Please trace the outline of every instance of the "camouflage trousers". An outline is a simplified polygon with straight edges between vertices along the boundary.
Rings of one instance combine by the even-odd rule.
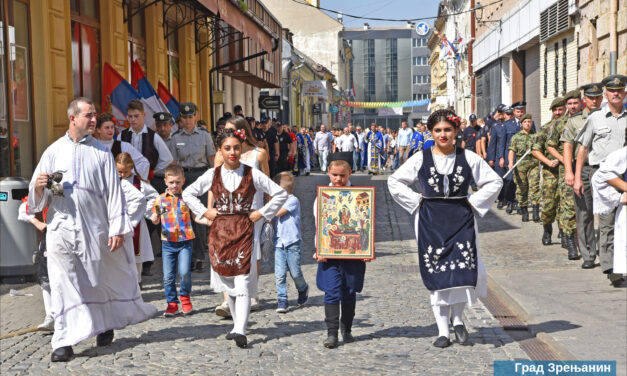
[[[515,169],[513,173],[514,180],[516,184],[516,199],[520,207],[525,207],[537,204],[537,200],[535,203],[531,198],[530,193],[531,189],[530,184],[530,175],[535,165],[532,161],[522,161]]]
[[[573,187],[569,186],[565,183],[565,169],[564,165],[560,164],[559,169],[558,195],[559,197],[558,222],[565,235],[575,234],[576,229],[576,216]]]
[[[536,159],[534,160],[532,166],[528,172],[527,176],[529,188],[528,187],[529,201],[529,205],[539,205],[541,202],[541,196],[540,173],[540,166]]]
[[[557,216],[557,212],[559,207],[558,182],[559,176],[559,171],[558,167],[553,168],[543,165],[542,172],[542,201],[541,220],[543,224],[550,224],[554,222]]]

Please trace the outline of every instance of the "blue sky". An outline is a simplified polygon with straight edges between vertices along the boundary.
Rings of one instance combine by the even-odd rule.
[[[370,17],[399,19],[402,18],[415,18],[437,16],[437,11],[440,0],[320,0],[321,7],[339,11],[359,16]],[[373,26],[405,25],[405,22],[393,22],[379,21],[356,19],[344,16],[344,25],[348,28],[362,26],[365,22]],[[431,25],[435,19],[424,21]],[[327,12],[331,17],[336,18],[336,14]]]

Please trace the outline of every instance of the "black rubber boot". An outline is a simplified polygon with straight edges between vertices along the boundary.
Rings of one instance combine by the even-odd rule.
[[[153,261],[147,261],[142,263],[142,270],[141,275],[144,276],[152,276],[153,274],[151,271],[151,266],[152,268]]]
[[[497,203],[497,209],[501,209],[505,206],[504,205],[503,201],[499,200]]]
[[[567,240],[568,250],[568,259],[571,260],[577,260],[580,258],[577,241],[574,234],[565,235],[565,236]]]
[[[338,340],[338,336],[340,312],[340,304],[325,304],[325,322],[327,326],[328,337],[322,344],[327,348],[333,348],[337,346]]]
[[[557,238],[561,239],[563,236],[563,232],[561,228],[560,227],[558,234],[557,233]]]
[[[521,207],[522,217],[522,222],[529,222],[529,218],[528,207]]]
[[[512,214],[513,210],[514,210],[514,206],[513,202],[511,202],[507,204],[507,206],[506,210],[505,210],[507,214]]]
[[[544,231],[542,238],[542,244],[546,246],[551,244],[552,228],[552,224],[545,224],[543,225]]]
[[[355,314],[355,309],[356,305],[355,303],[347,304],[341,303],[341,320],[340,318],[341,325],[341,330],[343,341],[345,343],[355,342],[351,333],[352,329],[352,325]]]
[[[533,205],[532,208],[532,220],[537,223],[541,221],[540,214],[539,205]]]
[[[558,234],[558,238],[562,239],[561,240],[561,247],[564,249],[568,249],[567,235],[564,234],[560,228],[560,232]],[[560,235],[561,233],[561,237]]]
[[[515,208],[518,215],[522,215],[523,214],[522,209],[521,205],[520,207],[518,203],[519,202],[515,202]]]

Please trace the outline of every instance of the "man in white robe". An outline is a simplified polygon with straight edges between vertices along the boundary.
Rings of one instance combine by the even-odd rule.
[[[45,150],[31,180],[28,204],[33,212],[40,212],[48,205],[47,226],[47,238],[48,270],[51,289],[51,310],[55,320],[55,330],[52,340],[52,361],[69,361],[73,355],[72,346],[83,340],[98,335],[97,344],[103,346],[112,343],[114,330],[149,319],[157,313],[156,308],[143,302],[137,284],[134,258],[122,249],[125,234],[132,232],[114,160],[109,150],[91,136],[94,130],[96,121],[96,110],[90,99],[77,97],[68,107],[69,128],[68,132]],[[61,181],[63,196],[55,195],[46,187],[48,178],[55,171],[63,171],[63,177]]]

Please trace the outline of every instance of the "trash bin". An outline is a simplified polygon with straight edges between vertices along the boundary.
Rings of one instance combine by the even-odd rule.
[[[29,223],[17,220],[18,211],[22,198],[28,195],[28,183],[25,179],[19,178],[9,177],[0,179],[0,278],[24,276],[32,276],[36,274],[36,267],[33,261],[33,254],[37,249],[38,241],[37,231],[35,227]]]

